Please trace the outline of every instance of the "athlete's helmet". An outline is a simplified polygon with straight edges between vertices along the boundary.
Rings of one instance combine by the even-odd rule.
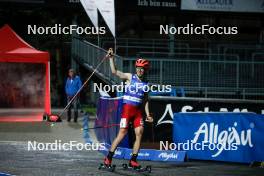
[[[142,67],[146,70],[148,70],[150,66],[150,62],[148,60],[140,58],[139,57],[136,61],[135,66],[138,67]]]

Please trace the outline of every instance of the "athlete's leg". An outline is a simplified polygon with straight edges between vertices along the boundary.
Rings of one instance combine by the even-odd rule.
[[[107,165],[111,165],[112,159],[115,151],[118,145],[123,139],[127,133],[128,129],[127,130],[128,126],[128,120],[125,118],[121,118],[120,125],[120,129],[117,136],[114,140],[109,151],[107,156],[104,160],[104,164]]]
[[[135,128],[135,135],[136,137],[133,148],[133,152],[131,158],[129,162],[129,165],[132,167],[136,167],[134,168],[140,167],[139,163],[137,162],[137,158],[141,143],[141,139],[143,134],[143,128],[144,130],[143,126],[139,126]]]
[[[128,129],[126,128],[120,128],[119,132],[117,136],[113,142],[110,149],[110,152],[114,152],[116,149],[118,145],[123,139],[127,133]]]
[[[107,156],[104,161],[104,162],[106,165],[110,165],[112,161],[112,158],[117,147],[119,143],[120,143],[127,133],[128,129],[128,126],[129,120],[135,113],[131,107],[125,104],[123,107],[122,116],[121,120],[120,121],[120,128],[119,132],[117,136],[114,140],[109,151]]]
[[[139,151],[141,143],[141,141],[144,129],[142,126],[139,126],[134,129],[136,138],[134,143],[133,150],[133,154],[137,154]]]
[[[140,110],[139,109],[134,120],[134,125],[135,137],[136,137],[133,147],[133,152],[130,160],[129,165],[133,167],[140,167],[139,163],[137,162],[137,158],[141,143],[141,141],[144,129],[143,125],[142,114]]]
[[[136,114],[135,118],[133,122],[135,134],[136,139],[135,140],[133,147],[133,154],[137,154],[138,153],[140,148],[142,135],[143,135],[144,127],[143,127],[144,125],[142,113],[140,109],[138,109],[136,113]]]

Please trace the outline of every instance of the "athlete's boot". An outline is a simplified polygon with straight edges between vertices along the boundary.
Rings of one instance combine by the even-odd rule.
[[[141,168],[140,164],[136,161],[130,160],[129,162],[129,166],[135,169],[140,169]]]
[[[112,162],[112,159],[110,159],[107,157],[105,157],[104,162],[104,163],[106,166],[110,166]]]

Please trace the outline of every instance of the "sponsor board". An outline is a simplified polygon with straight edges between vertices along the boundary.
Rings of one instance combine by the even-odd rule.
[[[226,112],[234,112],[236,113],[241,112],[245,113],[249,112],[253,112],[259,114],[263,114],[264,110],[264,104],[251,101],[245,101],[241,100],[241,101],[226,100],[224,101],[220,99],[214,99],[210,100],[206,99],[193,99],[189,98],[167,99],[165,97],[162,99],[158,99],[150,98],[150,110],[153,114],[154,121],[154,125],[153,130],[146,125],[143,138],[145,140],[152,139],[154,130],[154,141],[156,142],[163,141],[167,141],[172,142],[172,135],[173,121],[174,117],[173,114],[178,112],[185,113],[191,113],[195,112],[196,113],[221,112],[225,113]]]
[[[151,160],[151,158],[153,158],[155,151],[156,150],[148,149],[140,149],[140,151],[139,151],[137,159],[140,160]],[[132,155],[132,149],[127,149],[125,155],[124,154],[124,159],[130,159]]]
[[[156,150],[155,155],[154,153],[153,161],[158,161],[175,162],[184,161],[186,153],[185,151],[181,151],[171,150],[173,151],[167,150],[168,151],[164,150]]]
[[[187,10],[206,11],[217,11],[236,12],[258,12],[262,13],[264,12],[264,8],[263,7],[264,1],[262,0],[215,0],[185,0],[181,1],[181,9],[183,10]]]
[[[158,161],[171,162],[183,162],[185,158],[186,154],[186,152],[185,151],[169,150],[163,150],[145,149],[140,149],[137,159],[140,160]],[[127,160],[131,159],[132,153],[132,149],[118,147],[115,153],[114,158],[122,159],[126,159]],[[104,150],[100,150],[98,151],[102,153],[106,156],[110,147],[110,145],[109,144],[105,144],[105,148]]]
[[[200,150],[189,149],[187,152],[188,157],[192,159],[196,159],[213,160],[248,163],[255,161],[264,161],[264,151],[263,153],[264,143],[262,137],[264,133],[264,116],[251,113],[174,113],[173,136],[173,143],[185,143],[186,141],[190,141],[194,144],[203,144]]]

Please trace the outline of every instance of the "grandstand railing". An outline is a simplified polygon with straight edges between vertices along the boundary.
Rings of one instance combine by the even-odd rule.
[[[96,67],[106,55],[107,51],[93,44],[79,38],[74,37],[72,40],[72,57],[85,67],[93,71]],[[120,79],[112,75],[109,65],[109,61],[106,59],[98,69],[97,68],[96,74],[102,78],[109,83],[112,84],[120,82]],[[116,60],[116,64],[118,68],[122,68],[123,66],[123,58],[119,56],[115,55]]]
[[[174,39],[176,40],[164,39],[152,39],[130,38],[117,38],[117,52],[122,55],[128,57],[137,55],[140,52],[153,52],[151,53],[164,52],[171,54],[176,53],[185,53],[187,57],[188,53],[214,54],[231,55],[238,55],[240,61],[246,61],[251,58],[251,55],[255,52],[262,52],[264,48],[264,44],[253,42],[245,41],[247,42],[237,41],[228,41],[228,42],[201,40],[192,40],[194,41],[186,40],[182,40]],[[87,38],[88,41],[94,42],[103,48],[114,47],[114,42],[112,38],[100,38],[98,44],[98,39]],[[173,47],[173,52],[171,53],[171,47]]]
[[[237,55],[233,54],[224,56],[231,59],[215,60],[216,57],[223,57],[215,54],[199,54],[203,57],[208,58],[203,60],[190,57],[191,59],[182,58],[183,53],[176,58],[171,59],[167,59],[171,57],[153,57],[150,55],[149,59],[151,62],[151,69],[148,75],[149,82],[159,84],[167,84],[171,85],[177,89],[181,87],[185,89],[186,96],[216,98],[228,98],[251,99],[260,99],[264,100],[264,81],[263,77],[264,73],[264,62],[258,60],[259,56],[262,57],[263,53],[256,53],[251,61],[240,61]],[[72,56],[88,68],[94,69],[100,61],[106,54],[106,50],[103,49],[84,40],[77,38],[73,38],[72,47]],[[124,58],[119,56],[115,56],[118,69],[128,72],[135,72],[134,64],[135,60],[135,57],[131,58]],[[111,75],[111,73],[108,61],[106,60],[98,70],[97,74],[103,78],[109,81],[110,84],[119,83],[121,80],[116,77]],[[146,55],[146,52],[141,54]]]
[[[213,97],[220,98],[224,96],[228,98],[253,99],[264,99],[264,79],[262,75],[264,75],[264,62],[259,62],[253,61],[249,62],[243,61],[224,61],[202,60],[182,60],[176,59],[156,58],[154,59],[149,59],[151,63],[151,69],[148,74],[148,80],[153,83],[171,85],[174,87],[184,87],[187,96],[194,96]],[[123,64],[123,70],[129,72],[134,72],[134,64],[135,58],[126,58]]]
[[[181,52],[176,53],[160,52],[138,52],[138,54],[139,56],[149,58],[149,57],[153,58],[157,57],[156,58],[164,57],[163,58],[180,59],[197,60],[221,60],[219,61],[226,60],[239,61],[239,55],[235,54],[225,54],[207,53],[191,53],[193,52],[185,53],[179,53]]]

